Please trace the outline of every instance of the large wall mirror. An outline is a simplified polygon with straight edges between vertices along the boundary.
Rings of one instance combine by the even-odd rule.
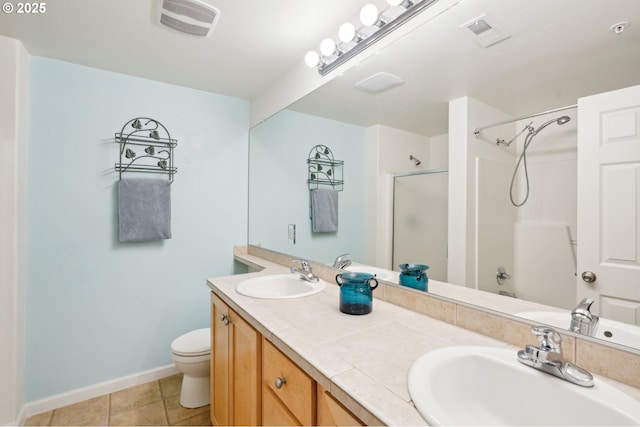
[[[640,309],[639,282],[627,285],[623,294],[591,294],[581,291],[580,255],[590,249],[589,240],[578,234],[581,204],[578,175],[580,110],[575,106],[580,98],[640,85],[640,3],[635,0],[564,0],[478,0],[461,2],[252,129],[250,139],[249,214],[249,244],[331,265],[339,254],[349,253],[353,262],[395,273],[382,278],[396,281],[399,263],[428,264],[430,280],[471,288],[504,300],[533,302],[552,309],[548,317],[531,319],[562,327],[565,317],[585,295],[596,297],[593,312],[624,327],[628,340],[617,342],[640,350]],[[326,187],[338,191],[338,231],[312,232],[310,214],[309,158],[317,146],[329,147],[334,159],[340,161],[343,185]],[[480,19],[493,28],[477,35],[467,27]],[[389,75],[400,77],[402,84],[386,89]],[[495,42],[503,32],[506,39]]]

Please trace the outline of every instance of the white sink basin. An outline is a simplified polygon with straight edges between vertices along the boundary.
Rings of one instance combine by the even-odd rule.
[[[600,339],[636,348],[640,348],[640,327],[612,320],[600,318],[593,336]],[[571,322],[571,314],[568,312],[557,312],[532,311],[518,313],[518,316],[555,327],[569,330]]]
[[[313,283],[302,280],[297,274],[285,273],[286,274],[265,275],[246,280],[240,283],[236,287],[236,291],[243,295],[256,298],[275,299],[297,298],[312,295],[320,292],[325,289],[327,282],[320,280],[317,282]]]
[[[485,347],[448,347],[426,353],[414,362],[409,372],[408,383],[409,392],[416,407],[425,420],[431,425],[573,425],[587,426],[640,425],[640,402],[595,377],[593,388],[581,387],[519,363],[514,350]]]
[[[361,272],[370,274],[374,275],[378,279],[388,281],[393,279],[393,272],[388,270],[376,267],[363,265],[349,265],[344,269],[351,272]]]

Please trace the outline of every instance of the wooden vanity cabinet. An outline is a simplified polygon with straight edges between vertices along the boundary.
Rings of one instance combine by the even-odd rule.
[[[347,409],[326,390],[319,383],[317,386],[317,420],[316,425],[321,426],[363,426],[366,425]]]
[[[316,412],[316,382],[269,341],[263,338],[262,391],[262,421],[264,425],[299,425],[310,426],[315,424]]]
[[[295,363],[265,338],[222,300],[212,292],[211,331],[211,405],[210,410],[212,425],[217,426],[249,425],[284,426],[360,426],[365,425]]]
[[[212,345],[211,356],[211,418],[213,425],[261,425],[261,346],[261,334],[257,331],[213,293],[212,302],[211,341]]]

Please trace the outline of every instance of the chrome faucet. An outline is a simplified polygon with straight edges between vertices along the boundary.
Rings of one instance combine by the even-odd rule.
[[[346,253],[345,254],[339,255],[335,260],[333,264],[333,268],[343,269],[352,264],[352,262],[350,258],[349,260],[350,254]]]
[[[299,275],[301,279],[313,283],[318,282],[319,278],[312,273],[312,269],[308,261],[301,259],[294,259],[293,262],[296,263],[300,263],[300,267],[295,266],[295,265],[290,268],[290,271]]]
[[[573,310],[571,314],[571,318],[570,331],[584,335],[593,336],[595,332],[599,319],[599,317],[590,312],[590,308],[594,301],[592,298],[584,298]]]
[[[520,350],[517,355],[518,361],[528,366],[542,371],[583,387],[590,387],[594,386],[592,374],[570,362],[564,360],[561,348],[561,337],[554,329],[543,326],[532,326],[532,332],[537,336],[539,343],[539,348],[532,345],[526,345],[524,350]]]

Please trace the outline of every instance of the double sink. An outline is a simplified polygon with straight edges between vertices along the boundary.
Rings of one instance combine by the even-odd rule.
[[[581,387],[519,363],[515,351],[502,348],[453,346],[427,352],[414,362],[408,374],[408,390],[414,405],[424,419],[431,425],[578,425],[583,426],[610,425],[640,425],[640,402],[598,378],[594,378],[593,387]],[[283,299],[307,297],[323,291],[328,283],[322,280],[314,283],[302,280],[298,274],[286,273],[260,276],[240,282],[236,288],[237,293],[254,298]]]

